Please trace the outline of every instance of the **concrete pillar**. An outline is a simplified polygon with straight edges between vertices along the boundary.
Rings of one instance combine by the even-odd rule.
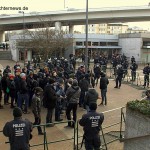
[[[5,31],[0,31],[0,43],[5,42]]]
[[[27,61],[31,61],[32,59],[32,52],[33,51],[29,50],[27,52]]]
[[[55,22],[55,30],[60,31],[61,31],[61,22]]]
[[[69,34],[73,34],[74,30],[74,25],[69,25]]]

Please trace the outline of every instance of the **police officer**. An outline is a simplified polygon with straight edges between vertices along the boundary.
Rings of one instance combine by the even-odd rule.
[[[10,149],[13,150],[30,150],[29,143],[29,141],[32,137],[31,133],[32,131],[32,123],[28,120],[22,119],[22,111],[19,107],[15,107],[13,111],[14,120],[11,121],[6,123],[3,129],[3,134],[7,137],[9,138],[10,145]]]
[[[117,69],[116,74],[117,75],[116,78],[116,86],[113,88],[120,88],[121,86],[121,84],[124,72],[122,66],[123,65],[117,65]]]
[[[138,66],[135,61],[134,61],[130,67],[131,71],[131,75],[132,79],[131,81],[135,81],[136,77],[136,71],[138,68]]]
[[[144,67],[143,71],[144,77],[144,85],[143,85],[145,88],[147,82],[147,87],[149,87],[149,80],[150,68],[149,63]]]
[[[79,122],[80,125],[83,126],[84,134],[83,139],[84,137],[85,143],[85,149],[88,150],[92,150],[92,149],[96,150],[100,150],[101,143],[100,138],[99,132],[102,124],[104,120],[104,115],[101,113],[96,112],[97,106],[97,104],[95,103],[90,103],[90,107],[89,105],[90,111],[88,113],[83,115]]]

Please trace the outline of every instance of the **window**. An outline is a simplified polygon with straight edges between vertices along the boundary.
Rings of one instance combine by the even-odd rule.
[[[82,46],[83,45],[82,42],[78,42],[77,40],[76,45],[77,46]]]
[[[98,42],[92,42],[92,46],[98,46]]]
[[[91,41],[88,41],[88,46],[91,46]],[[84,43],[85,47],[86,45],[86,40]]]
[[[100,46],[106,46],[108,44],[105,42],[100,42]]]

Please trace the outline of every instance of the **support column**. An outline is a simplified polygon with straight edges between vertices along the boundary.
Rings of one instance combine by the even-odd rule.
[[[61,31],[61,22],[55,22],[55,30],[60,31]]]
[[[29,50],[27,52],[27,61],[31,61],[32,59],[32,52],[33,51]]]
[[[0,31],[0,43],[5,42],[5,31]]]
[[[69,25],[69,34],[72,34],[73,36],[74,29],[74,25],[70,24]],[[75,55],[75,42],[73,42],[72,50],[72,54]]]
[[[74,30],[74,25],[69,25],[69,34],[73,34]]]

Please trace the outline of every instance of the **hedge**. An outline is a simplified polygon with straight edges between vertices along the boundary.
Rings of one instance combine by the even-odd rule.
[[[130,101],[127,103],[127,107],[131,109],[139,112],[146,116],[150,117],[150,101],[148,100],[132,100],[134,101]]]

